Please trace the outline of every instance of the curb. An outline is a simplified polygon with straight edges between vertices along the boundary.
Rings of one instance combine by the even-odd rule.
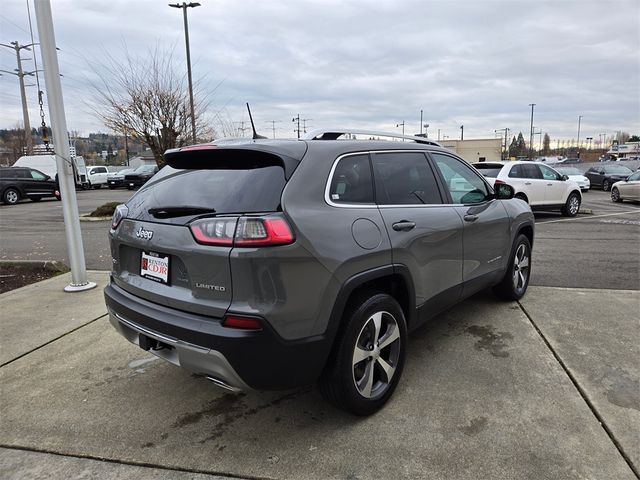
[[[0,260],[0,268],[5,267],[30,267],[41,268],[46,270],[58,272],[65,273],[70,271],[69,267],[63,263],[59,261],[53,260]]]
[[[92,217],[89,216],[89,214],[82,214],[84,215],[80,215],[79,220],[85,222],[93,222],[106,221],[110,221],[112,218],[112,216]]]
[[[578,214],[584,214],[589,215],[593,214],[593,210],[591,209],[580,209],[578,212]]]

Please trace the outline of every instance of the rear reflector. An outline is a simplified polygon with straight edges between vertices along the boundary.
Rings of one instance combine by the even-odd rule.
[[[262,330],[262,325],[260,320],[256,318],[250,317],[244,317],[232,315],[227,315],[224,319],[222,323],[223,326],[231,328],[235,328],[249,330]]]

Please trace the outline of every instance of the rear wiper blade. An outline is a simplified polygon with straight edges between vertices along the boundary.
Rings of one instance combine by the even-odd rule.
[[[216,209],[196,206],[166,206],[164,207],[149,208],[147,212],[157,218],[166,218],[209,213],[216,213]]]

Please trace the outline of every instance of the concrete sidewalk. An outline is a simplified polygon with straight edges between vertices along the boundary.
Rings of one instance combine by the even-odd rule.
[[[640,380],[637,312],[640,308],[640,292],[531,287],[521,303],[504,303],[483,292],[438,318],[412,336],[404,376],[391,402],[378,414],[362,420],[328,407],[313,387],[287,392],[249,392],[237,395],[230,394],[125,342],[108,324],[101,291],[108,278],[105,272],[90,272],[90,279],[99,283],[99,288],[85,293],[63,293],[61,288],[69,282],[68,274],[0,295],[1,328],[0,469],[7,478],[221,478],[336,478],[369,479],[396,478],[518,478],[545,479],[570,478],[635,479],[640,461],[637,438],[640,431]]]

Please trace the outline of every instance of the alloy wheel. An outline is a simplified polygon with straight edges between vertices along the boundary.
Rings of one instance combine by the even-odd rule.
[[[619,202],[620,200],[620,196],[619,191],[617,188],[613,188],[611,192],[611,198],[613,202]]]
[[[603,189],[604,191],[608,191],[609,189],[609,181],[605,180],[603,183]]]
[[[569,200],[569,211],[572,216],[576,215],[578,213],[580,206],[580,202],[576,195],[572,195],[570,199]]]
[[[380,397],[389,387],[399,364],[401,348],[401,340],[399,328],[396,320],[393,315],[385,311],[380,311],[371,315],[364,324],[357,338],[352,357],[352,375],[355,386],[359,394],[368,399]]]
[[[9,204],[14,204],[18,202],[19,198],[18,194],[15,190],[11,190],[6,193],[6,199]]]
[[[520,244],[514,257],[513,266],[513,273],[512,278],[514,289],[519,292],[526,288],[529,275],[530,259],[528,250],[526,244]]]

